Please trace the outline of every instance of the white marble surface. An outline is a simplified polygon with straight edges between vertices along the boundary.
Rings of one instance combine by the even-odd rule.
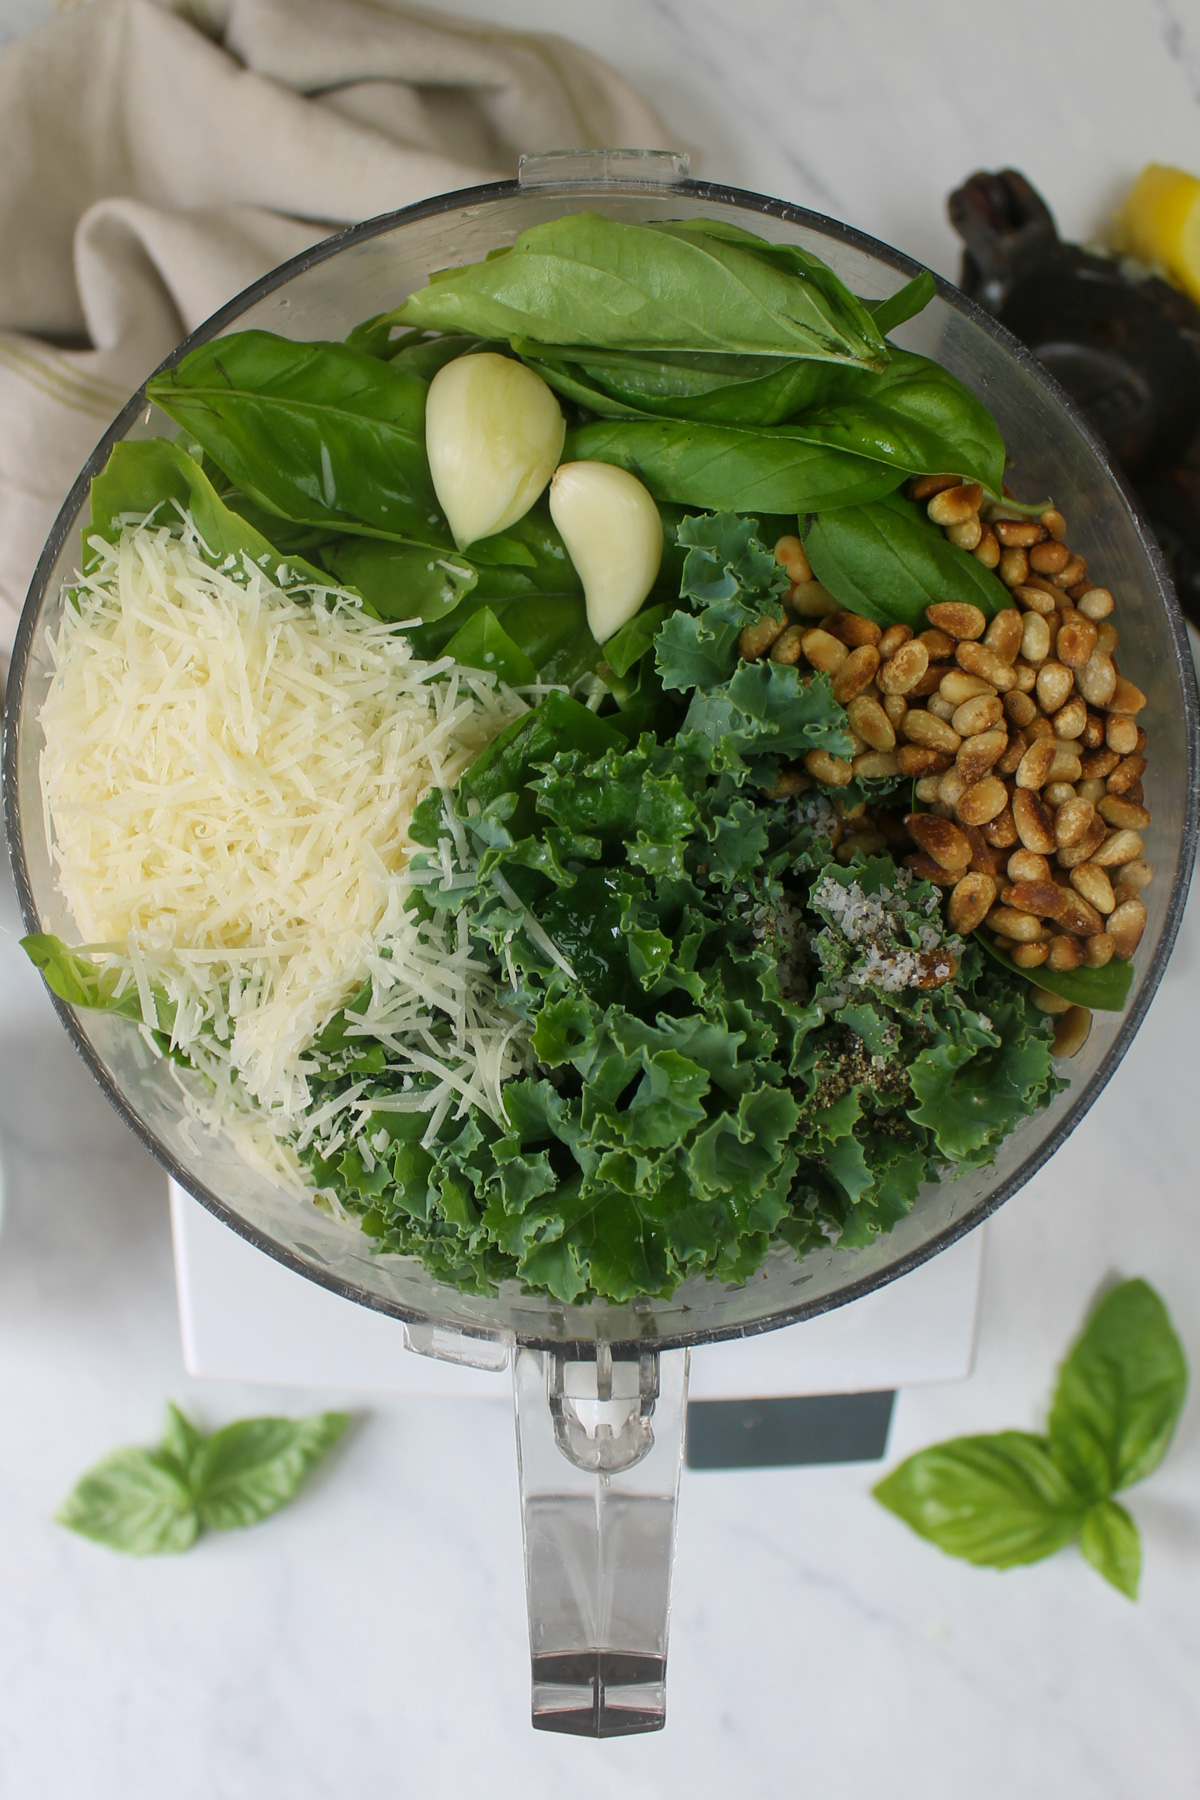
[[[1072,1553],[1003,1577],[954,1563],[921,1544],[869,1499],[869,1467],[689,1476],[683,1488],[667,1732],[598,1746],[531,1734],[512,1427],[503,1407],[468,1402],[374,1401],[343,1452],[294,1508],[258,1531],[209,1540],[181,1559],[128,1563],[56,1530],[48,1516],[81,1467],[116,1444],[152,1438],[168,1394],[212,1425],[249,1410],[329,1404],[330,1396],[188,1381],[180,1359],[163,1180],[89,1083],[17,949],[14,905],[5,891],[0,942],[0,1136],[9,1197],[0,1250],[0,1794],[7,1800],[311,1800],[484,1792],[504,1800],[674,1800],[736,1793],[748,1800],[1193,1800],[1200,1749],[1200,1405],[1190,1404],[1169,1462],[1130,1502],[1147,1546],[1143,1600],[1133,1608]],[[1091,230],[1146,159],[1200,162],[1200,18],[1193,0],[1015,0],[997,7],[849,0],[473,0],[478,15],[578,36],[653,90],[703,173],[824,207],[952,272],[956,250],[942,213],[944,193],[976,167],[1016,163],[1044,188],[1068,232]],[[999,1213],[991,1232],[976,1375],[966,1384],[901,1394],[890,1459],[953,1431],[1037,1425],[1057,1358],[1106,1274],[1143,1274],[1165,1294],[1200,1370],[1200,1221],[1194,1151],[1194,1022],[1200,985],[1200,908],[1194,908],[1168,981],[1117,1080],[1055,1163]],[[0,42],[46,10],[37,0],[0,0]]]

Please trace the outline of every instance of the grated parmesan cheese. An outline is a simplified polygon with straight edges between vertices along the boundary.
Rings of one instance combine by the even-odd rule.
[[[404,944],[403,964],[426,993],[446,991],[438,973],[439,946],[415,930],[407,914],[406,831],[414,806],[433,785],[445,787],[526,704],[492,678],[417,659],[396,627],[364,617],[356,598],[337,589],[286,588],[248,559],[213,567],[185,514],[182,533],[149,523],[127,524],[115,546],[94,538],[95,565],[78,585],[50,642],[55,670],[39,716],[45,740],[41,769],[49,841],[61,892],[88,947],[107,952],[137,986],[146,1025],[162,1024],[154,996],[162,993],[173,1010],[172,1039],[220,1084],[222,1062],[280,1128],[298,1126],[309,1099],[303,1051],[379,962],[388,939]],[[492,1092],[506,1057],[489,1019],[489,1053],[467,1086]]]

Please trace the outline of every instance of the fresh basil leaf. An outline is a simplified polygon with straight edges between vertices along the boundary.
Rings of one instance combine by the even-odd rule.
[[[347,348],[387,362],[409,342],[419,341],[422,334],[416,331],[398,332],[389,313],[381,313],[365,320],[351,330],[343,340]]]
[[[1085,1514],[1080,1533],[1080,1548],[1084,1556],[1101,1575],[1131,1600],[1137,1600],[1140,1582],[1142,1555],[1140,1535],[1136,1525],[1126,1510],[1114,1501],[1108,1499],[1095,1502]]]
[[[1060,972],[1050,970],[1043,965],[1032,971],[1022,969],[987,934],[979,933],[975,940],[992,960],[1036,986],[1093,1011],[1122,1011],[1126,1005],[1133,977],[1133,962],[1114,959],[1101,968],[1085,968]]]
[[[998,492],[1005,469],[1005,447],[989,410],[962,382],[937,363],[918,355],[893,349],[888,369],[879,373],[850,369],[830,371],[818,401],[789,423],[787,430],[811,443],[849,452],[912,474],[956,473]]]
[[[877,328],[885,338],[901,324],[920,313],[936,295],[936,283],[931,271],[924,269],[893,294],[883,300],[863,302],[870,310]]]
[[[195,528],[215,564],[221,564],[227,556],[246,557],[280,581],[281,564],[287,580],[329,586],[329,575],[298,555],[285,555],[257,528],[222,500],[202,468],[180,445],[158,438],[122,442],[114,446],[104,470],[92,480],[90,496],[92,530],[113,543],[119,535],[122,515],[155,515],[155,522],[170,527],[177,525],[182,509],[190,511]]]
[[[1046,1440],[1028,1433],[1010,1431],[987,1436],[957,1438],[915,1454],[874,1487],[874,1496],[919,1534],[949,1554],[979,1565],[1003,1568],[1040,1561],[1070,1542],[1078,1534],[1086,1506],[1057,1465]]]
[[[451,614],[478,583],[478,572],[471,562],[457,552],[433,549],[422,545],[394,543],[362,537],[340,536],[320,552],[334,579],[363,595],[378,616],[384,620],[433,622]]]
[[[86,1009],[105,1011],[142,1023],[142,1010],[137,987],[131,984],[119,996],[116,991],[121,978],[119,970],[103,970],[88,957],[70,949],[55,936],[48,934],[30,934],[20,940],[21,946],[54,994],[69,1004]],[[160,1023],[165,1006],[159,1003]]]
[[[175,1459],[186,1480],[190,1481],[195,1463],[204,1442],[204,1437],[184,1414],[172,1403],[168,1403],[160,1451],[163,1455]]]
[[[506,632],[493,611],[486,606],[472,615],[446,646],[445,654],[452,657],[459,665],[493,673],[502,681],[515,686],[532,684],[537,680],[538,670],[534,663]]]
[[[823,512],[809,523],[803,542],[815,575],[840,605],[882,624],[904,623],[919,631],[925,623],[925,608],[934,602],[961,601],[978,606],[988,618],[1009,605],[1008,590],[974,556],[955,546],[905,498],[894,493],[869,503]]]
[[[427,383],[395,361],[386,363],[334,343],[298,343],[261,331],[245,331],[199,346],[172,369],[148,382],[146,394],[189,431],[239,488],[266,510],[294,522],[454,548],[435,497],[424,448],[424,408]]]
[[[1049,1436],[1056,1455],[1082,1492],[1103,1498],[1145,1478],[1158,1466],[1172,1438],[1186,1394],[1187,1370],[1185,1355],[1162,1300],[1144,1280],[1130,1280],[1115,1288],[1098,1304],[1061,1367],[1049,1424]]]
[[[646,606],[606,642],[603,648],[603,657],[616,677],[623,677],[652,646],[658,629],[676,610],[670,603],[658,603]]]
[[[665,224],[625,224],[584,211],[540,224],[520,234],[512,247],[466,267],[441,271],[393,313],[395,323],[504,339],[524,339],[550,345],[594,345],[600,348],[762,354],[885,366],[888,354],[871,316],[824,263],[793,246],[772,245],[745,232],[700,221]]]
[[[657,416],[750,426],[777,424],[816,402],[827,386],[829,365],[808,360],[679,352],[669,356],[643,351],[602,351],[582,346],[558,347],[517,340],[512,347],[558,393],[603,418],[644,418]]]
[[[128,1448],[103,1459],[82,1477],[55,1515],[57,1523],[98,1543],[132,1556],[180,1552],[189,1548],[199,1534],[200,1522],[187,1481],[174,1455]]]
[[[207,1438],[195,1463],[193,1477],[196,1510],[203,1525],[221,1530],[254,1525],[288,1503],[343,1433],[349,1421],[347,1413],[329,1412],[298,1419],[266,1417],[237,1421]]]
[[[755,429],[667,419],[649,420],[595,420],[568,431],[564,453],[567,460],[596,460],[618,464],[636,474],[657,501],[743,513],[803,513],[862,506],[891,492],[903,478],[902,472],[856,454],[809,442],[791,426]]]

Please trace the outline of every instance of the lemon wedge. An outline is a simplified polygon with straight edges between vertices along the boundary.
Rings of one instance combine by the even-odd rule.
[[[1162,266],[1172,280],[1200,303],[1200,178],[1169,166],[1152,163],[1147,166],[1132,187],[1116,223],[1115,247],[1143,262]]]

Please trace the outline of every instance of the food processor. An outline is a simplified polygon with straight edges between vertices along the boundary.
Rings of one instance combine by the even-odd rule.
[[[936,299],[893,335],[903,347],[937,359],[979,394],[995,416],[1012,460],[1011,483],[1025,501],[1051,497],[1070,522],[1071,540],[1117,599],[1122,668],[1147,694],[1146,853],[1156,869],[1129,1002],[1122,1015],[1097,1013],[1086,1046],[1065,1066],[1071,1087],[1005,1139],[992,1166],[931,1184],[892,1232],[860,1248],[825,1247],[801,1258],[777,1245],[756,1274],[733,1286],[696,1278],[669,1298],[569,1306],[508,1283],[492,1294],[468,1294],[438,1281],[413,1260],[374,1253],[363,1234],[275,1187],[220,1140],[183,1133],[184,1105],[166,1065],[125,1021],[55,1003],[66,1029],[111,1102],[172,1176],[218,1218],[260,1250],[345,1298],[394,1317],[412,1350],[496,1370],[511,1363],[515,1395],[529,1612],[534,1726],[599,1737],[662,1727],[675,1517],[691,1346],[760,1333],[838,1307],[907,1272],[979,1224],[1045,1163],[1102,1092],[1144,1017],[1170,952],[1186,896],[1197,831],[1197,703],[1187,638],[1158,553],[1089,426],[1030,353],[952,286],[938,281]],[[857,295],[882,299],[909,280],[919,265],[847,226],[772,198],[689,179],[686,157],[666,152],[558,152],[524,158],[517,179],[441,196],[342,231],[264,277],[195,332],[166,362],[223,333],[257,327],[299,340],[340,339],[358,322],[392,308],[436,269],[477,260],[533,225],[584,208],[627,222],[695,217],[724,221],[819,254]],[[27,930],[77,937],[56,887],[42,820],[37,713],[51,670],[48,637],[64,604],[62,589],[79,565],[90,481],[122,438],[174,434],[174,426],[139,393],[118,416],[81,473],[43,550],[20,625],[9,684],[4,776],[8,837]]]

